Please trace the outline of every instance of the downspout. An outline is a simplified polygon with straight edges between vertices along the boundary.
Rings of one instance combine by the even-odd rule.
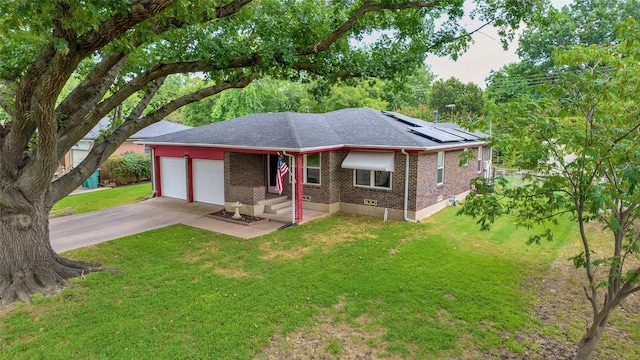
[[[411,219],[408,218],[408,205],[409,183],[409,162],[410,158],[409,153],[406,152],[404,148],[400,151],[405,155],[405,175],[404,208],[404,220],[408,222],[410,222],[417,223],[418,221]]]
[[[155,155],[155,149],[154,147],[150,147],[151,168],[152,170],[151,176],[152,190],[152,197],[156,197],[158,192],[157,185],[157,165]]]
[[[295,158],[294,156],[290,156],[286,151],[283,151],[283,155],[289,157],[291,161],[291,163],[289,167],[289,173],[292,179],[291,202],[292,212],[292,218],[290,223],[291,225],[295,224],[295,218],[296,206],[295,202],[296,194],[296,188],[295,165]]]
[[[492,147],[489,147],[489,157],[488,155],[489,160],[488,169],[489,169],[488,173],[488,177],[491,179],[495,176],[493,176],[492,157],[493,154],[492,149],[493,151]],[[490,117],[490,127],[489,132],[490,139],[493,143],[492,132],[492,121]]]

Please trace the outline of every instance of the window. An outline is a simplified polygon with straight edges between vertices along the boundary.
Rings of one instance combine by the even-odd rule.
[[[370,170],[354,169],[354,182],[356,186],[378,188],[387,189],[391,189],[391,172],[386,171]]]
[[[321,160],[320,153],[315,154],[310,154],[304,155],[304,184],[320,184],[321,164]]]
[[[482,170],[482,147],[478,147],[478,157],[477,155],[478,163],[478,168],[477,170],[479,174]]]
[[[444,152],[438,152],[437,165],[437,184],[443,184],[444,180]]]

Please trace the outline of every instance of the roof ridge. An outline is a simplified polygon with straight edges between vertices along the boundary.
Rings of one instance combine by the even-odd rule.
[[[283,113],[283,114],[287,123],[290,132],[295,144],[297,148],[302,148],[301,143],[302,143],[298,132],[296,127],[294,123],[292,122],[288,112]]]

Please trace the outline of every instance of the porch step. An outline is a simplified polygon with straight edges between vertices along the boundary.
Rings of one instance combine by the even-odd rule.
[[[276,215],[281,215],[289,213],[291,213],[292,209],[291,206],[286,207],[277,209],[272,209],[265,207],[264,213]]]
[[[268,205],[286,202],[290,201],[289,200],[287,196],[279,196],[277,197],[271,198],[263,200],[258,201],[257,204],[260,205]]]
[[[282,209],[285,208],[291,208],[291,202],[287,200],[288,201],[271,204],[265,205],[265,209],[276,210]]]
[[[264,213],[279,215],[289,213],[292,211],[291,202],[287,197],[280,197],[272,199],[264,200],[269,202],[264,205]]]

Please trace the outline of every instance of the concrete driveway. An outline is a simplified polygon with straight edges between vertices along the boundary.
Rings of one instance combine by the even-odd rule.
[[[91,245],[150,230],[180,223],[243,238],[250,238],[277,230],[283,224],[274,222],[269,222],[248,226],[231,223],[206,217],[206,214],[222,210],[222,206],[197,203],[191,203],[181,200],[160,197],[151,199],[138,203],[81,214],[52,218],[50,220],[50,240],[54,250],[60,252]]]

